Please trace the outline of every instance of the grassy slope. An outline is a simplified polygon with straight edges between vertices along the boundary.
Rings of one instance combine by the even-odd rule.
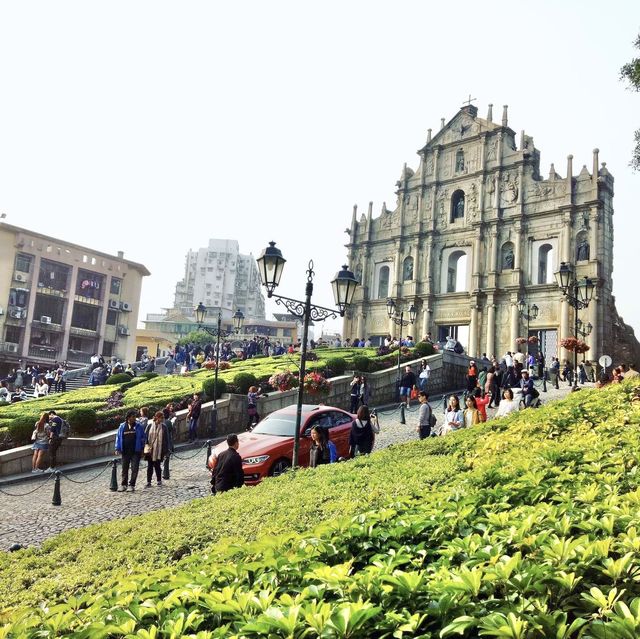
[[[340,517],[380,508],[397,498],[439,495],[445,501],[453,489],[471,490],[479,481],[482,486],[528,472],[535,473],[534,460],[572,447],[596,448],[602,444],[617,445],[621,430],[630,421],[637,424],[639,411],[630,409],[627,390],[618,387],[603,391],[581,392],[562,402],[443,438],[394,447],[355,462],[301,472],[264,482],[260,487],[232,492],[222,496],[195,501],[178,508],[67,532],[47,542],[42,548],[0,555],[0,606],[34,604],[46,599],[65,598],[69,593],[101,588],[109,581],[122,579],[132,572],[147,573],[156,568],[173,564],[186,555],[204,550],[212,552],[221,540],[251,540],[267,535],[309,530],[322,521],[332,522]]]

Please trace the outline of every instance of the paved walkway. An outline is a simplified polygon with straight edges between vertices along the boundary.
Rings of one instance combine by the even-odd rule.
[[[111,470],[106,459],[102,465],[78,470],[67,469],[61,479],[61,506],[52,506],[54,483],[52,477],[39,477],[0,486],[0,549],[5,550],[15,543],[23,545],[38,545],[48,538],[62,531],[173,506],[209,494],[209,475],[205,467],[206,450],[183,449],[177,454],[185,459],[171,458],[171,479],[163,481],[161,488],[155,485],[148,489],[144,488],[146,481],[146,463],[142,462],[135,492],[111,492],[110,487]],[[415,403],[406,414],[406,424],[400,424],[399,410],[385,415],[392,407],[379,409],[381,432],[376,439],[376,449],[416,439],[417,413]],[[550,388],[548,393],[540,393],[544,403],[567,395],[570,389],[566,384],[558,390]],[[442,397],[434,397],[431,402],[439,415],[442,411]]]

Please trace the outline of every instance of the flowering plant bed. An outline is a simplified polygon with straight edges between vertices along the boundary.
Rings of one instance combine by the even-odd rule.
[[[326,395],[330,392],[331,384],[324,376],[318,373],[312,372],[305,375],[303,385],[306,392],[312,395]]]
[[[515,339],[516,343],[516,344],[521,345],[527,343],[527,338],[523,337],[519,337]]]
[[[298,386],[298,378],[290,371],[287,371],[275,374],[270,377],[268,381],[269,385],[280,391],[286,391]]]

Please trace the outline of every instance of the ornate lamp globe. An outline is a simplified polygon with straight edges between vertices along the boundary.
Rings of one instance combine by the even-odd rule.
[[[283,256],[280,250],[275,246],[275,242],[272,241],[262,252],[259,258],[256,260],[262,284],[266,288],[268,297],[271,297],[275,289],[279,284],[284,266],[286,261]]]
[[[344,316],[346,309],[352,302],[358,282],[353,273],[349,270],[347,265],[343,265],[342,268],[331,282],[333,291],[335,304],[339,309],[340,315]]]

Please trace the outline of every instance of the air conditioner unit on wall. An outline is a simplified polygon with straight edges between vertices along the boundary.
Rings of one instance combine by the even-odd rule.
[[[40,321],[41,323],[46,324],[51,324],[52,322],[52,318],[48,316],[41,316]]]
[[[14,274],[13,279],[18,282],[27,282],[28,280],[28,274],[20,271],[15,271]]]
[[[116,310],[120,309],[119,308],[119,302],[116,300],[111,299],[110,301],[109,299],[109,309]]]
[[[131,334],[126,326],[119,326],[118,331],[118,335],[123,336],[128,336]]]
[[[121,302],[120,305],[120,309],[123,311],[128,312],[132,311],[132,305],[126,302]]]
[[[24,308],[19,307],[15,308],[11,308],[9,311],[9,317],[13,318],[14,319],[22,319],[26,317],[26,309]]]
[[[16,353],[18,350],[18,344],[8,343],[6,343],[5,346],[6,351]]]

